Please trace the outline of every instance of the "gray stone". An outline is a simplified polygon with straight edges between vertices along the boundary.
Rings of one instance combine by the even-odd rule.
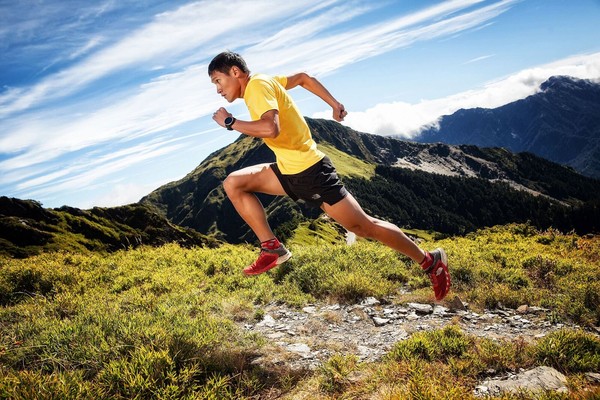
[[[448,308],[439,305],[435,305],[433,308],[433,315],[441,316],[445,316],[449,310]]]
[[[416,313],[421,314],[428,314],[432,313],[433,309],[432,305],[427,304],[415,303],[408,303],[409,308],[413,309]]]
[[[507,379],[494,379],[483,382],[480,386],[487,387],[491,395],[497,395],[507,393],[515,393],[521,391],[528,391],[533,392],[549,390],[561,393],[568,393],[567,380],[563,374],[551,367],[542,366],[531,370],[520,373]]]
[[[365,346],[359,345],[358,344],[357,348],[360,357],[364,359],[369,357],[371,356],[373,352],[371,348]]]
[[[379,305],[380,303],[380,301],[373,297],[368,297],[364,299],[360,304],[367,307],[372,306]]]
[[[373,317],[374,324],[379,327],[385,325],[390,322],[390,319],[377,317]]]
[[[255,325],[259,326],[263,326],[272,327],[276,325],[277,324],[275,320],[271,315],[267,314],[265,314],[263,318],[260,322]]]
[[[295,343],[287,345],[287,350],[294,353],[302,355],[304,357],[308,357],[310,354],[311,350],[309,346],[303,343]]]
[[[409,321],[414,321],[419,319],[420,318],[414,311],[412,312],[406,316],[406,319]]]
[[[483,385],[480,385],[475,387],[474,394],[477,396],[487,396],[489,393],[489,389],[488,387]]]
[[[585,373],[586,378],[591,382],[600,383],[600,373],[596,373],[588,372],[589,373]]]

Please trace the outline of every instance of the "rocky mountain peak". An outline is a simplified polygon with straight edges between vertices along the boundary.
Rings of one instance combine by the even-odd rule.
[[[573,78],[566,76],[553,76],[540,85],[540,91],[526,98],[492,109],[461,109],[451,115],[443,116],[436,125],[423,130],[417,139],[421,143],[438,142],[457,145],[466,144],[488,147],[503,147],[513,152],[529,152],[552,161],[568,166],[587,176],[600,178],[600,81]]]
[[[579,91],[592,90],[599,84],[591,80],[585,79],[579,79],[574,77],[566,76],[554,76],[551,77],[540,85],[540,90],[543,92],[547,92],[551,90],[560,91]]]

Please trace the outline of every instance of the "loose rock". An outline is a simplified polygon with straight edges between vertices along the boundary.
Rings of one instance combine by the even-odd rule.
[[[516,311],[520,314],[525,314],[529,312],[529,306],[527,305],[522,305],[518,307]]]
[[[595,373],[589,372],[585,374],[586,377],[589,381],[597,383],[600,383],[600,373]]]
[[[288,345],[287,348],[290,352],[296,353],[306,357],[310,356],[311,348],[307,345],[303,343],[295,343]]]
[[[433,312],[433,308],[432,306],[428,304],[412,303],[408,303],[409,308],[413,309],[418,314],[429,314]]]
[[[364,300],[363,304],[309,304],[300,311],[275,303],[264,306],[264,318],[260,322],[250,319],[239,323],[240,328],[264,336],[268,342],[279,351],[269,352],[255,361],[260,364],[284,364],[293,369],[313,369],[336,353],[356,355],[361,362],[374,362],[379,360],[392,349],[397,342],[409,338],[412,333],[442,328],[455,322],[465,334],[488,338],[494,340],[512,340],[519,337],[534,340],[566,326],[576,329],[576,325],[551,323],[542,312],[533,312],[531,306],[526,320],[513,309],[503,309],[485,310],[480,314],[465,310],[452,311],[438,305],[434,307],[428,304],[412,303],[408,305],[395,303],[389,299],[380,301],[374,298]],[[379,306],[383,302],[385,307]]]
[[[506,393],[515,393],[522,390],[534,392],[550,390],[560,393],[568,393],[567,380],[563,374],[551,367],[542,366],[525,372],[502,379],[492,379],[484,382],[475,388],[475,394],[479,396],[488,395],[500,395]]]
[[[377,317],[373,317],[373,320],[375,324],[375,326],[379,327],[385,325],[389,322],[390,322],[390,319],[383,318]]]
[[[450,310],[455,311],[465,311],[468,309],[467,308],[459,296],[455,296],[449,304],[449,306]]]
[[[369,307],[381,304],[380,303],[380,301],[373,297],[368,297],[362,301],[361,304],[362,305],[368,307]]]

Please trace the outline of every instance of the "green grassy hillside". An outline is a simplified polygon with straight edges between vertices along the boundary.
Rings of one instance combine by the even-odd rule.
[[[528,222],[542,230],[551,226],[566,231],[575,230],[580,234],[599,231],[600,211],[600,181],[580,176],[572,170],[528,154],[514,154],[499,148],[478,148],[474,146],[450,146],[442,144],[421,144],[357,132],[334,121],[306,118],[320,149],[331,158],[344,183],[368,212],[403,227],[436,231],[445,234],[462,234],[488,226]],[[235,142],[211,154],[196,168],[181,180],[164,185],[142,199],[141,203],[156,210],[172,222],[231,243],[254,243],[256,238],[237,213],[224,193],[222,182],[229,173],[248,166],[274,161],[274,153],[258,139],[240,136]],[[318,212],[302,203],[295,203],[288,199],[259,195],[273,227],[280,227],[277,235],[286,240],[298,226],[318,216]],[[419,165],[427,165],[434,171],[450,171],[456,175],[450,176],[418,170]],[[399,160],[412,165],[416,170],[396,167]]]
[[[435,398],[458,399],[472,398],[473,384],[491,368],[498,372],[549,364],[568,374],[573,395],[583,398],[600,394],[598,387],[591,387],[581,373],[600,371],[600,340],[581,330],[555,332],[536,342],[497,342],[470,337],[451,324],[440,331],[420,334],[398,344],[382,362],[364,364],[351,357],[336,355],[314,372],[295,373],[284,367],[268,370],[250,362],[268,349],[268,339],[244,332],[238,324],[263,318],[262,306],[279,302],[297,308],[316,301],[350,303],[368,296],[383,298],[393,294],[395,302],[419,301],[428,303],[434,298],[427,279],[408,260],[375,243],[360,240],[356,245],[323,244],[336,238],[336,233],[318,225],[311,227],[324,235],[318,246],[306,244],[306,231],[289,244],[295,256],[287,263],[266,274],[247,279],[240,270],[257,255],[252,247],[225,245],[215,249],[185,248],[172,244],[157,248],[144,247],[102,255],[64,252],[47,253],[24,259],[0,258],[0,399],[229,399],[284,398],[326,399],[357,398]],[[538,232],[529,225],[511,225],[479,231],[465,237],[423,242],[424,247],[444,246],[448,251],[454,282],[453,294],[458,294],[476,310],[502,305],[508,308],[526,304],[551,308],[549,318],[575,321],[583,326],[600,325],[600,237],[584,237],[552,231]],[[407,295],[398,293],[401,286],[412,289]]]
[[[175,241],[183,246],[205,245],[214,246],[218,244],[217,240],[187,228],[176,226],[160,215],[154,212],[147,205],[135,204],[109,208],[95,207],[89,211],[65,206],[58,209],[45,209],[37,201],[16,199],[2,196],[0,200],[0,254],[15,257],[27,257],[41,252],[72,251],[82,252],[91,251],[99,251],[108,252],[145,245],[161,245]]]

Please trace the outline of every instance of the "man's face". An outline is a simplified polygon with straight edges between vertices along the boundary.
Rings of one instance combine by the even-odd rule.
[[[221,95],[230,103],[236,99],[241,97],[241,89],[239,81],[236,76],[235,67],[231,67],[228,75],[219,71],[213,71],[210,76],[212,83],[216,85],[217,93]]]

